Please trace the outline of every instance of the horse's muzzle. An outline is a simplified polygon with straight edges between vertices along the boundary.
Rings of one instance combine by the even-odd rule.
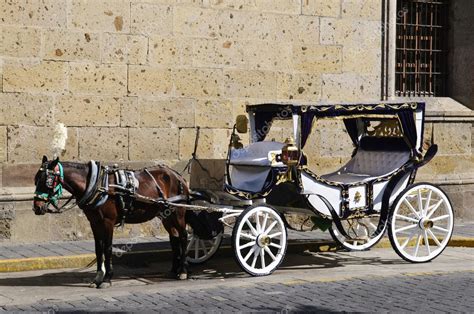
[[[47,212],[48,211],[47,208],[48,207],[46,203],[38,204],[35,202],[32,209],[36,215],[45,215]]]

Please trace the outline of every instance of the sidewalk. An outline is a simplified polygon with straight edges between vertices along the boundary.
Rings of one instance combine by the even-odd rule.
[[[62,241],[32,244],[0,244],[0,272],[36,270],[42,269],[86,267],[93,263],[95,258],[94,249],[94,241],[89,240],[85,241]],[[140,237],[138,238],[129,238],[115,239],[113,247],[114,263],[134,263],[136,259],[141,262],[151,260],[156,261],[170,256],[170,248],[168,237]],[[315,231],[307,232],[296,232],[290,230],[288,235],[290,246],[307,247],[319,247],[321,251],[336,246],[328,232]],[[453,236],[449,246],[474,247],[474,222],[456,224]],[[222,251],[230,251],[230,235],[226,234],[218,254],[226,254]],[[381,247],[390,247],[389,241],[386,237],[376,246]]]

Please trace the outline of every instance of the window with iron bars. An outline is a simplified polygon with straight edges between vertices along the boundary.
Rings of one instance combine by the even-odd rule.
[[[429,96],[446,96],[447,28],[448,9],[447,0],[397,0],[396,47],[396,96],[424,97]]]

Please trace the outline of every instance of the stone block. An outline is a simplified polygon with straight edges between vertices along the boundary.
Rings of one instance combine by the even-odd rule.
[[[372,76],[360,75],[349,73],[342,74],[322,74],[322,99],[335,102],[370,101],[379,101],[380,93],[380,78],[377,76]]]
[[[329,17],[339,17],[341,9],[341,0],[302,0],[302,14],[307,15],[311,15]]]
[[[261,40],[275,40],[276,36],[275,31],[277,29],[277,20],[283,15],[266,14],[256,11],[219,11],[218,16],[208,21],[216,21],[208,27],[207,37],[213,37],[220,36],[227,39],[240,40],[260,39]],[[203,23],[203,30],[207,24]]]
[[[19,242],[26,242],[51,241],[50,232],[51,227],[50,222],[50,215],[42,216],[35,216],[31,210],[17,210],[16,213],[16,219],[11,222],[11,240]]]
[[[229,67],[245,67],[249,60],[245,57],[250,53],[250,43],[246,42],[223,39],[201,39],[193,39],[193,53],[192,57],[194,65],[200,67],[220,67],[224,66]]]
[[[117,161],[128,160],[128,146],[129,140],[128,129],[122,128],[98,128],[86,127],[84,128],[80,128],[78,134],[79,140],[79,154],[80,160],[88,160],[92,159],[96,160],[113,161]]]
[[[34,95],[23,93],[0,93],[0,125],[25,125],[50,126],[54,116],[54,104],[53,97],[41,95]]]
[[[209,1],[209,5],[214,8],[221,9],[245,10],[255,10],[256,8],[256,0],[211,0]]]
[[[203,128],[231,128],[233,125],[233,120],[232,103],[228,101],[214,100],[216,101],[206,100],[200,100],[197,105],[196,112],[196,126]]]
[[[2,26],[0,29],[0,55],[14,57],[35,57],[39,56],[41,49],[41,31],[37,29],[32,28],[18,27],[14,27]]]
[[[255,5],[257,10],[263,12],[268,12],[284,14],[288,14],[299,15],[301,12],[301,0],[256,0]]]
[[[98,64],[86,63],[70,63],[69,80],[69,90],[75,93],[93,93],[107,95],[125,95],[127,92],[127,65]]]
[[[465,179],[472,179],[474,176],[474,156],[470,155],[443,155],[438,153],[433,159],[430,163],[419,169],[418,177],[431,178],[436,177],[442,180],[449,180],[456,179],[454,180]]]
[[[55,116],[58,122],[62,122],[67,126],[120,126],[120,119],[121,105],[127,102],[127,97],[121,97],[83,96],[69,95],[57,97]]]
[[[343,0],[341,9],[342,13],[342,17],[346,17],[359,19],[376,20],[380,21],[381,19],[382,5],[382,1],[378,0],[366,0],[362,1],[358,0]]]
[[[129,33],[130,29],[130,0],[106,0],[102,1],[84,0],[76,0],[69,3],[68,10],[68,28],[75,28],[92,31],[115,32]]]
[[[380,49],[381,43],[381,25],[380,21],[373,21],[359,20],[351,18],[336,19],[334,18],[321,18],[320,31],[320,43],[324,45],[341,45],[355,47],[364,47],[367,49]]]
[[[36,64],[20,63],[12,63],[4,65],[3,70],[3,92],[61,92],[65,90],[66,84],[66,80],[67,64],[60,62],[54,62],[47,61]]]
[[[279,42],[255,40],[245,41],[245,50],[244,59],[248,68],[258,70],[267,70],[290,71],[293,69],[293,53],[291,44],[286,44],[286,41]]]
[[[66,27],[66,9],[67,5],[66,0],[48,0],[40,1],[18,0],[12,1],[4,1],[0,2],[0,20],[2,24],[43,27]]]
[[[317,74],[301,73],[295,73],[291,74],[287,73],[283,73],[279,72],[277,78],[277,98],[280,100],[293,100],[316,101],[320,99],[321,93],[321,75]]]
[[[380,73],[381,63],[381,54],[380,47],[371,49],[367,49],[366,47],[362,46],[355,47],[353,46],[343,46],[342,57],[343,55],[342,62],[343,66],[342,67],[343,72],[349,72],[356,73],[364,75],[376,75]]]
[[[145,64],[147,61],[148,41],[147,37],[140,35],[107,34],[104,34],[104,40],[102,56],[102,62],[107,63],[115,63],[138,64]]]
[[[3,127],[0,127],[0,162],[4,162],[7,161],[7,129],[5,126],[1,126]]]
[[[191,9],[185,6],[175,6],[173,12],[173,33],[182,36],[195,37],[214,38],[218,36],[219,32],[219,20],[218,20],[220,13],[216,10],[204,8],[195,8]]]
[[[44,45],[44,59],[54,60],[77,61],[85,60],[94,61],[100,61],[101,49],[101,40],[100,34],[88,32],[73,32],[61,29],[53,30],[49,29],[43,31]]]
[[[224,92],[227,97],[263,98],[272,99],[276,97],[276,76],[274,72],[245,70],[229,70],[224,72]]]
[[[191,99],[177,98],[179,99],[157,100],[153,100],[141,98],[137,101],[124,103],[122,106],[121,116],[122,120],[122,126],[135,127],[160,128],[171,128],[194,127],[195,121],[195,101]]]
[[[149,37],[149,47],[148,60],[150,64],[181,66],[192,66],[193,62],[193,46],[192,39],[188,38],[170,37],[164,37],[157,35],[153,35]]]
[[[175,128],[130,128],[130,160],[161,160],[178,159],[179,149],[179,129]]]
[[[352,153],[354,148],[349,136],[343,124],[342,120],[321,120],[316,123],[312,132],[316,132],[319,136],[320,143],[319,144],[319,155],[323,157],[350,157]]]
[[[52,144],[55,134],[54,127],[43,127],[20,125],[22,126],[11,126],[7,128],[8,150],[8,161],[12,163],[27,162],[40,162],[42,155],[53,156]],[[77,155],[78,146],[77,142],[76,129],[72,128],[68,128],[68,136],[65,149],[60,155],[61,159],[77,159],[78,153]]]
[[[171,36],[173,29],[173,8],[169,6],[147,3],[131,3],[131,29],[132,33],[141,34],[147,36],[153,34],[157,34],[165,36]]]
[[[316,73],[340,73],[342,69],[342,48],[337,46],[309,45],[294,45],[293,50],[294,65],[297,70],[305,72]]]
[[[304,43],[309,45],[313,45],[319,43],[320,34],[319,17],[299,15],[275,15],[275,24],[273,29],[271,29],[269,36],[271,40],[276,41],[275,45],[279,47],[284,43]]]
[[[228,129],[201,129],[198,145],[197,156],[200,158],[220,158],[218,159],[226,158],[228,144],[228,140],[232,131]],[[179,151],[179,159],[190,159],[193,152],[196,134],[196,129],[192,128],[184,128],[180,130]]]
[[[142,66],[135,66],[129,65],[128,84],[129,93],[133,95],[147,95],[170,96],[173,91],[173,76],[171,69]]]
[[[468,123],[436,123],[433,125],[434,131],[434,141],[438,146],[439,149],[438,152],[439,155],[454,155],[467,154],[471,155],[471,147],[472,141],[471,137],[472,133],[472,124]]]
[[[173,71],[173,78],[176,90],[176,96],[193,97],[218,97],[222,94],[221,90],[222,90],[223,75],[222,70],[218,69],[177,69]]]

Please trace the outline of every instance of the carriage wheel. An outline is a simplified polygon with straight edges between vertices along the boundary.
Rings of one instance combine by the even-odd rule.
[[[187,261],[191,264],[201,264],[212,258],[219,248],[222,242],[223,236],[222,232],[210,240],[201,239],[193,233],[192,229],[188,224],[188,234],[187,257]]]
[[[369,217],[345,220],[341,221],[345,231],[353,239],[347,239],[345,236],[341,235],[334,223],[330,226],[329,231],[332,237],[338,244],[347,249],[353,251],[361,251],[369,249],[378,243],[382,238],[385,232],[386,224],[383,226],[383,231],[374,237],[370,236],[377,230],[380,216],[376,216],[372,217]]]
[[[232,237],[232,242],[236,260],[243,270],[253,276],[262,276],[271,274],[282,262],[287,248],[287,235],[286,228],[282,219],[277,211],[270,207],[266,206],[256,206],[245,209],[238,218],[234,227]]]
[[[426,183],[419,183],[408,188],[399,195],[393,205],[393,215],[388,227],[389,238],[394,249],[400,257],[411,262],[427,262],[438,256],[446,247],[451,237],[453,230],[454,218],[452,206],[446,194],[439,188],[433,185]]]

